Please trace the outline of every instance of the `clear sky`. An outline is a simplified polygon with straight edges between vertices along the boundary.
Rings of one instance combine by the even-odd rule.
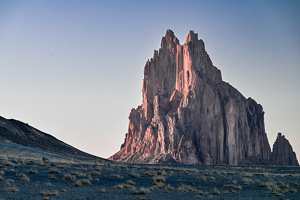
[[[142,103],[142,91],[143,69],[146,61],[152,57],[154,49],[158,49],[167,29],[172,29],[182,45],[184,43],[189,30],[194,30],[205,43],[207,51],[216,67],[222,71],[223,79],[239,90],[246,98],[251,97],[263,106],[265,113],[265,125],[271,148],[278,132],[282,132],[291,143],[299,160],[300,154],[300,1],[253,0],[249,1],[198,1],[140,1],[90,1],[61,1],[57,0],[45,1],[34,1],[0,0],[0,116],[17,119],[50,134],[67,143],[89,153],[106,158],[118,151],[127,131],[128,117],[131,110]]]

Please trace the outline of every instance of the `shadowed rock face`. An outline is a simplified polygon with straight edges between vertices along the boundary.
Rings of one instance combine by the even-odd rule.
[[[144,68],[144,77],[142,90],[143,94],[143,104],[136,109],[132,109],[129,118],[129,125],[124,144],[122,144],[120,151],[113,155],[110,159],[115,161],[149,163],[176,163],[193,164],[197,163],[214,164],[229,164],[234,165],[245,162],[248,158],[262,164],[270,159],[271,152],[264,125],[264,112],[262,106],[250,98],[246,99],[240,92],[230,85],[222,81],[221,71],[215,67],[205,49],[204,41],[198,39],[198,35],[191,30],[188,35],[184,44],[180,45],[172,30],[167,30],[166,35],[162,38],[160,51],[155,50],[152,58],[148,60]]]
[[[281,166],[288,165],[293,165],[297,166],[299,165],[295,152],[294,153],[292,147],[289,142],[285,137],[285,136],[280,133],[278,133],[277,138],[273,146],[273,151],[271,155],[271,163],[275,165],[283,165]]]

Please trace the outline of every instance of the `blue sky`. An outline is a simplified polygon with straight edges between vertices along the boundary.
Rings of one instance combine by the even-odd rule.
[[[216,67],[222,71],[223,80],[237,88],[246,98],[251,97],[264,106],[265,116],[265,124],[271,148],[278,132],[282,132],[291,143],[299,160],[300,150],[300,113],[300,5],[299,1],[151,1],[0,1],[0,115],[6,118],[13,118],[25,122],[70,144],[84,151],[106,158],[118,151],[127,131],[129,113],[131,109],[136,107],[142,103],[142,90],[143,68],[147,60],[151,58],[154,50],[159,48],[161,39],[167,29],[172,29],[182,45],[184,43],[189,30],[194,30],[205,43],[207,51]]]

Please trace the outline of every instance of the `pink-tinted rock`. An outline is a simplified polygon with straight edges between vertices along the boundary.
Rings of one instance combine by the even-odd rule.
[[[110,159],[116,161],[146,163],[176,163],[193,164],[199,163],[212,164],[229,164],[236,165],[248,159],[266,161],[270,159],[271,152],[264,125],[264,112],[262,106],[250,98],[246,99],[240,92],[230,85],[222,81],[221,71],[215,67],[205,49],[204,41],[198,39],[198,35],[191,30],[184,44],[180,45],[172,30],[167,30],[166,34],[162,39],[160,49],[154,51],[153,58],[147,61],[144,70],[144,77],[142,90],[143,94],[143,103],[137,109],[133,109],[129,117],[128,132],[119,152],[113,155]]]

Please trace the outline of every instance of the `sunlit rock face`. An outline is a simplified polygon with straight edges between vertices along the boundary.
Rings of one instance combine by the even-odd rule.
[[[142,89],[143,95],[142,105],[130,111],[128,132],[119,152],[113,155],[110,159],[116,161],[139,163],[172,163],[195,164],[199,163],[212,164],[225,164],[236,165],[249,159],[268,162],[271,152],[264,125],[264,112],[262,106],[250,98],[246,99],[240,92],[230,85],[222,81],[221,71],[215,67],[205,49],[204,41],[198,39],[198,34],[190,31],[184,44],[180,45],[179,41],[171,30],[167,30],[161,42],[161,49],[154,51],[153,58],[147,61],[144,70],[144,77]]]
[[[271,163],[274,165],[280,165],[284,166],[287,165],[291,165],[298,166],[299,165],[295,152],[294,152],[292,147],[289,142],[285,137],[285,136],[280,133],[278,133],[277,138],[273,146],[273,151],[271,155]]]

